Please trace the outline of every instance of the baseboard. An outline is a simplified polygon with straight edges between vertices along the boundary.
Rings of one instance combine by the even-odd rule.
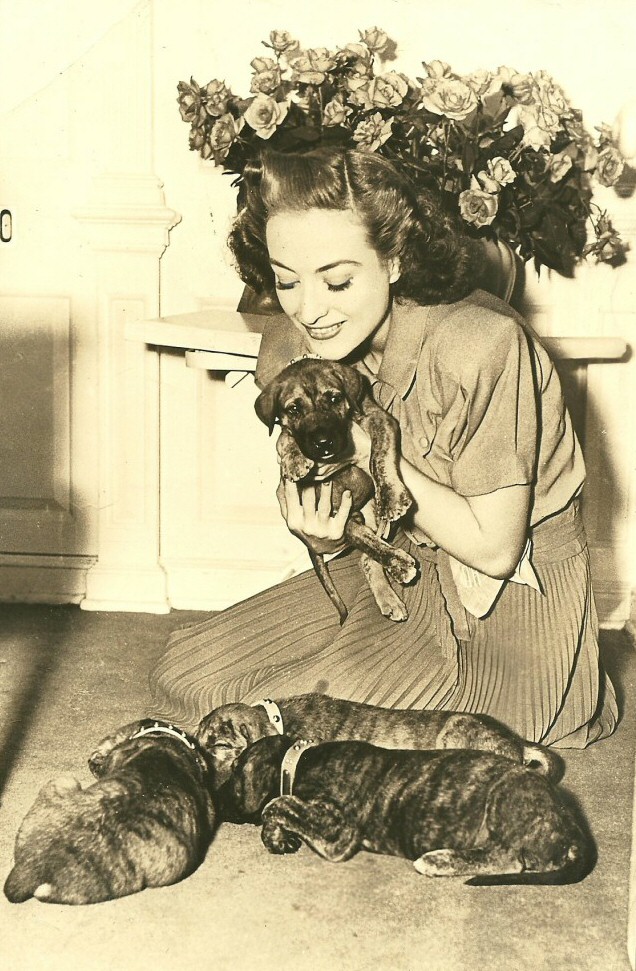
[[[623,629],[630,621],[632,610],[632,591],[629,585],[618,583],[614,585],[606,585],[594,584],[594,591],[600,627],[604,629]]]
[[[218,611],[225,609],[279,583],[295,574],[312,567],[307,554],[304,550],[299,557],[266,562],[255,560],[250,562],[229,560],[196,564],[190,561],[163,563],[168,579],[168,600],[173,609],[184,609]]]
[[[95,564],[95,557],[74,555],[16,554],[0,554],[0,602],[55,604],[76,604],[81,602],[85,595],[87,571]]]

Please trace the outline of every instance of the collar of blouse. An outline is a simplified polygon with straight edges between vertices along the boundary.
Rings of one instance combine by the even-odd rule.
[[[436,308],[424,307],[409,301],[402,303],[393,302],[392,319],[381,364],[376,379],[389,385],[404,399],[413,383],[427,328],[429,317]],[[302,335],[285,314],[268,318],[263,330],[263,337],[255,374],[256,383],[263,389],[292,359],[302,355],[304,346]]]

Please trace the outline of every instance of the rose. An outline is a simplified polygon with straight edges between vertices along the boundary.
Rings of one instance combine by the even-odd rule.
[[[478,228],[491,224],[496,216],[498,209],[498,202],[497,197],[478,188],[472,188],[459,193],[459,207],[462,218],[468,223]]]
[[[500,65],[495,73],[493,77],[493,83],[497,87],[493,89],[498,90],[505,86],[508,87],[511,85],[513,79],[519,75],[516,69],[504,65]]]
[[[553,183],[559,182],[567,173],[572,167],[572,157],[564,151],[553,156],[549,163],[550,181]]]
[[[489,89],[493,78],[492,72],[483,69],[479,69],[466,76],[465,81],[470,86],[477,96],[484,96],[491,93]]]
[[[316,48],[298,52],[288,58],[288,63],[292,71],[292,82],[317,85],[324,83],[326,72],[336,67],[336,61],[326,48]]]
[[[358,76],[368,78],[373,75],[372,59],[369,49],[361,44],[349,43],[336,56],[337,61],[347,60],[348,66],[348,70],[351,76]]]
[[[424,108],[436,114],[443,115],[454,120],[461,120],[467,117],[477,106],[477,98],[472,88],[462,80],[447,78],[441,78],[429,90],[423,84],[421,94],[421,101]]]
[[[447,77],[454,77],[452,70],[449,64],[440,60],[434,60],[430,62],[422,62],[423,66],[427,72],[429,78],[439,79]]]
[[[364,151],[373,152],[388,140],[392,133],[392,119],[384,120],[380,112],[376,112],[366,120],[358,124],[353,134],[353,138],[358,144],[358,148]]]
[[[270,58],[256,58],[252,60],[251,65],[255,72],[252,79],[250,90],[254,93],[261,93],[270,94],[275,91],[281,82],[281,73],[280,69],[274,60]]]
[[[244,113],[244,120],[255,132],[261,139],[269,139],[287,115],[289,107],[286,102],[278,102],[266,94],[257,94]]]
[[[536,86],[535,93],[540,105],[549,110],[558,116],[568,113],[569,109],[569,105],[563,90],[546,71],[540,71],[533,75],[536,82]]]
[[[534,81],[531,74],[524,74],[514,73],[508,82],[508,86],[513,97],[519,102],[523,104],[530,104],[534,96]]]
[[[212,156],[212,150],[204,128],[197,128],[193,127],[190,132],[189,141],[189,147],[191,151],[198,151],[203,159],[206,160]]]
[[[238,132],[238,126],[231,114],[227,113],[216,120],[212,128],[210,135],[210,146],[215,159],[215,163],[218,164],[226,157],[232,144],[236,139]]]
[[[227,106],[227,101],[231,94],[225,83],[217,80],[211,80],[202,90],[204,97],[205,108],[208,114],[214,117],[218,117],[225,113]]]
[[[371,81],[367,78],[355,76],[346,79],[346,86],[349,96],[350,104],[368,109],[372,107],[372,103],[370,95],[370,89]]]
[[[551,141],[550,133],[539,125],[538,113],[533,106],[516,105],[511,108],[502,125],[503,131],[509,131],[519,126],[523,127],[524,135],[521,143],[522,147],[528,147],[538,151],[542,149],[549,149]]]
[[[371,52],[378,55],[381,59],[390,42],[387,34],[376,26],[363,31],[359,31],[359,35],[362,43],[366,45]]]
[[[487,171],[482,171],[478,173],[477,178],[484,190],[489,193],[494,194],[500,191],[501,187],[505,185],[510,184],[516,179],[516,174],[508,160],[500,156],[491,159],[487,163]]]
[[[608,187],[614,185],[617,181],[622,173],[624,168],[624,161],[619,151],[612,146],[608,146],[599,153],[597,162],[596,173],[596,177],[601,184]]]
[[[516,173],[508,160],[500,156],[489,159],[487,166],[488,174],[501,186],[513,183],[516,178]]]
[[[343,125],[351,111],[344,103],[343,96],[339,93],[329,102],[325,105],[323,116],[323,126],[328,127]]]
[[[279,54],[290,52],[299,49],[299,42],[293,38],[289,32],[284,30],[272,30],[269,36],[270,44],[265,46],[271,46],[272,49]]]
[[[206,115],[201,88],[192,77],[189,85],[185,82],[178,82],[178,101],[180,113],[183,120],[189,123],[195,123],[203,121]]]
[[[394,71],[378,76],[372,80],[369,86],[369,95],[371,102],[374,107],[396,107],[400,105],[408,91],[408,83],[403,76]]]

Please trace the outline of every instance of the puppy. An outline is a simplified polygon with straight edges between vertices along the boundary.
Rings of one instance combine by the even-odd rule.
[[[406,620],[406,608],[386,577],[402,584],[409,583],[416,575],[416,561],[406,552],[380,538],[388,524],[402,518],[413,502],[398,472],[399,426],[373,399],[369,380],[353,368],[337,362],[304,357],[291,363],[264,389],[255,402],[256,413],[271,431],[277,422],[282,430],[277,443],[281,469],[281,483],[286,479],[304,486],[328,481],[332,482],[332,509],[339,510],[343,492],[349,490],[352,496],[352,512],[345,529],[345,537],[349,545],[362,550],[362,567],[381,612],[394,621]],[[323,556],[309,546],[310,559],[322,584],[338,611],[341,623],[346,619],[347,609],[332,581]],[[353,463],[351,421],[357,422],[369,435],[371,440],[370,475]]]
[[[15,904],[34,897],[43,902],[70,904],[91,904],[120,897],[149,888],[172,884],[191,874],[203,860],[216,825],[216,813],[207,786],[207,765],[195,742],[183,732],[163,722],[146,720],[133,723],[103,741],[88,763],[99,781],[84,790],[77,779],[65,776],[44,786],[20,827],[15,842],[15,863],[4,884],[5,896]]]
[[[555,781],[562,776],[562,761],[556,753],[537,744],[525,741],[495,719],[486,715],[445,711],[388,709],[317,694],[305,694],[274,702],[267,698],[251,706],[239,703],[220,706],[203,718],[196,729],[195,736],[208,757],[212,784],[215,789],[227,780],[237,759],[248,746],[263,737],[283,733],[294,738],[320,738],[324,740],[362,740],[385,748],[406,749],[441,749],[458,748],[490,751],[531,767]]]
[[[387,750],[364,742],[293,743],[289,737],[278,736],[261,739],[240,755],[232,775],[217,793],[220,816],[233,822],[263,822],[262,841],[271,853],[294,853],[303,842],[329,862],[347,861],[361,849],[411,859],[417,871],[427,876],[462,876],[472,882],[539,882],[566,883],[581,879],[593,866],[593,844],[576,810],[548,779],[497,754],[462,750],[424,751]]]

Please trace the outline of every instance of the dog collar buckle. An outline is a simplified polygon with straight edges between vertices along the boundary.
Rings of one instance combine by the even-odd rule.
[[[258,701],[253,704],[252,707],[262,707],[265,709],[269,721],[280,735],[284,734],[284,728],[282,715],[279,706],[271,699],[266,698]]]
[[[321,743],[317,740],[307,739],[298,739],[294,743],[287,751],[284,756],[281,764],[280,795],[292,795],[293,787],[297,766],[300,759],[303,754],[308,748],[315,747]]]

